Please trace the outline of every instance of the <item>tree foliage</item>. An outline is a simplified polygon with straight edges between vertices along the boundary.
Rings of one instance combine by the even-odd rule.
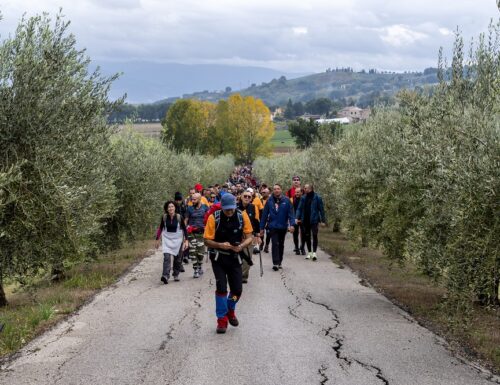
[[[251,162],[259,155],[269,155],[271,150],[270,140],[274,134],[274,127],[270,117],[270,111],[261,100],[250,97],[243,97],[238,94],[233,94],[227,100],[222,100],[217,104],[190,99],[181,99],[175,102],[168,111],[164,124],[164,128],[162,132],[162,141],[171,143],[173,147],[179,150],[185,150],[193,153],[210,154],[232,154],[241,162]]]
[[[330,216],[342,221],[342,226],[354,239],[380,246],[388,258],[401,263],[411,259],[426,274],[443,283],[449,289],[448,302],[450,309],[464,315],[468,307],[477,301],[490,306],[498,304],[500,273],[500,52],[500,23],[490,25],[488,36],[482,34],[466,58],[462,38],[457,34],[450,69],[444,67],[440,56],[439,74],[440,84],[427,93],[422,90],[400,92],[396,108],[378,107],[375,115],[364,124],[352,125],[341,135],[327,140],[324,136],[305,151],[270,160],[258,159],[255,172],[269,183],[279,180],[278,174],[286,177],[280,181],[288,184],[290,175],[299,174],[306,181],[311,180],[326,200]]]
[[[172,197],[176,190],[185,190],[196,181],[206,181],[206,175],[222,181],[231,171],[235,161],[231,156],[217,157],[196,155],[175,151],[158,142],[135,135],[127,131],[115,135],[105,119],[122,101],[109,102],[108,91],[115,76],[107,78],[100,75],[99,71],[89,72],[90,59],[76,47],[75,37],[68,33],[69,23],[59,15],[53,20],[45,14],[21,21],[14,35],[1,43],[0,51],[0,307],[6,304],[3,282],[4,278],[28,284],[31,277],[49,273],[53,270],[62,271],[69,266],[94,258],[103,250],[119,246],[122,241],[149,234],[156,221],[164,200]],[[202,110],[201,117],[207,119],[206,111]]]

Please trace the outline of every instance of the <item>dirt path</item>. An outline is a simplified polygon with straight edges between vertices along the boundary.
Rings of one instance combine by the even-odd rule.
[[[249,284],[244,286],[244,294],[238,309],[240,327],[229,329],[225,335],[216,335],[215,330],[213,275],[208,265],[202,278],[193,280],[189,265],[180,282],[172,282],[165,286],[159,280],[162,255],[158,253],[146,259],[116,285],[104,291],[75,315],[28,345],[15,360],[3,366],[0,372],[0,384],[62,384],[232,384],[403,384],[470,385],[500,383],[498,379],[492,378],[451,356],[440,339],[414,322],[408,315],[370,288],[361,285],[358,278],[347,269],[340,269],[320,252],[320,260],[314,263],[292,254],[288,243],[283,271],[273,273],[269,254],[264,254],[265,270],[264,277],[260,278],[256,266],[252,269]]]

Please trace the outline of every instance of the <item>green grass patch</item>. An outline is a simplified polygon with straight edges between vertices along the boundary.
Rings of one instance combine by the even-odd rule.
[[[340,233],[334,233],[327,229],[320,229],[319,238],[319,245],[332,256],[332,260],[341,266],[348,266],[359,275],[361,279],[368,282],[378,291],[409,312],[420,323],[444,337],[460,352],[480,361],[494,372],[500,373],[500,309],[489,309],[475,305],[469,322],[465,322],[461,316],[451,314],[444,305],[444,300],[447,294],[446,289],[419,272],[415,266],[408,262],[403,266],[393,263],[383,256],[379,250],[361,247],[355,244],[344,235]]]
[[[288,130],[276,130],[271,142],[275,149],[276,148],[295,148],[295,143],[293,138]]]
[[[112,284],[132,265],[143,258],[153,246],[152,240],[135,242],[134,244],[101,256],[96,261],[76,266],[66,272],[66,278],[59,282],[51,282],[46,279],[38,279],[30,288],[24,288],[14,284],[6,287],[7,298],[10,305],[0,309],[0,324],[4,325],[0,335],[0,357],[13,353],[35,337],[69,314],[73,312],[99,290]]]

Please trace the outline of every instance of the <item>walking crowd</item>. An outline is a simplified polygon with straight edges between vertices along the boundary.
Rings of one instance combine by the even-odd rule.
[[[307,183],[303,187],[299,176],[293,176],[291,188],[284,194],[281,184],[274,184],[271,188],[264,183],[259,183],[253,175],[251,166],[238,166],[223,185],[215,184],[207,187],[197,184],[191,189],[185,199],[180,192],[176,192],[173,201],[167,201],[156,234],[156,248],[162,247],[163,257],[163,271],[160,280],[165,284],[169,283],[171,271],[174,281],[179,281],[180,273],[185,272],[184,266],[192,260],[193,278],[199,278],[204,274],[203,265],[205,257],[210,260],[216,282],[215,303],[217,322],[216,333],[225,333],[229,324],[236,326],[240,325],[235,313],[236,305],[242,294],[243,284],[248,282],[250,269],[253,264],[253,254],[259,254],[261,265],[261,276],[263,274],[261,252],[268,253],[270,243],[273,268],[273,272],[282,269],[285,240],[287,232],[293,233],[294,250],[295,254],[305,256],[306,260],[317,261],[318,233],[318,225],[327,225],[322,198],[315,192],[312,183]]]

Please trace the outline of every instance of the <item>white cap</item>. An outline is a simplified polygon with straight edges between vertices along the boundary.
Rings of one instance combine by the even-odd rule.
[[[250,192],[252,195],[254,192],[255,191],[251,188],[248,188],[247,187],[246,192]]]

